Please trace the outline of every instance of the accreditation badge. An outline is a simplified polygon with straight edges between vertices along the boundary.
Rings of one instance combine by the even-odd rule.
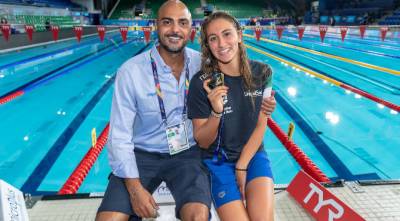
[[[186,126],[185,122],[175,125],[166,127],[166,132],[169,149],[170,155],[173,155],[190,148],[188,137],[186,129]]]

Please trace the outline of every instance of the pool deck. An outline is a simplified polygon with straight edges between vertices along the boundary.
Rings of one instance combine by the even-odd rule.
[[[392,184],[388,184],[360,185],[356,182],[347,182],[338,187],[329,187],[328,190],[358,213],[366,220],[377,221],[377,220],[386,221],[400,221],[400,183]],[[32,208],[27,210],[31,221],[51,221],[55,220],[60,221],[83,221],[94,220],[97,209],[101,201],[101,197],[97,194],[79,199],[42,199],[36,202]],[[277,186],[275,192],[276,210],[275,221],[303,221],[314,220],[285,190],[282,186]],[[174,205],[170,203],[161,203],[159,212],[161,217],[154,219],[148,219],[146,220],[169,221],[176,220],[174,217]],[[213,215],[213,221],[219,220]]]

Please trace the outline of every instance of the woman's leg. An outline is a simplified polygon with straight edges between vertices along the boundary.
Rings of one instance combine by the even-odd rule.
[[[274,221],[274,187],[273,180],[268,177],[257,177],[252,180],[247,184],[246,189],[246,196],[247,210],[250,220],[255,221]]]
[[[247,212],[241,200],[236,200],[225,204],[218,208],[217,211],[219,217],[221,221],[248,221],[249,219]]]

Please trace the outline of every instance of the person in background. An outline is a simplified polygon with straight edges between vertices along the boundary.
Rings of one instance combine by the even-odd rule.
[[[8,24],[8,22],[6,18],[5,17],[1,17],[0,24]]]
[[[331,16],[329,20],[330,27],[331,25],[332,27],[335,26],[336,21],[334,17],[335,16]]]
[[[46,19],[45,23],[45,27],[46,31],[50,31],[51,27],[51,24],[49,19]]]

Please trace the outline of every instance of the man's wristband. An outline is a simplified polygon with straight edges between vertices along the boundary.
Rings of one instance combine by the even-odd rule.
[[[223,113],[221,112],[222,113],[218,113],[213,110],[211,110],[211,114],[212,116],[217,118],[221,118]]]

